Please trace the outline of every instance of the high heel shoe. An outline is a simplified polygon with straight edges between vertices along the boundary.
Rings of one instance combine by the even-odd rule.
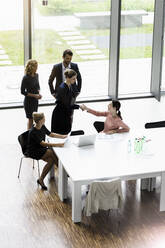
[[[38,178],[37,182],[38,186],[39,184],[43,190],[47,190],[47,187],[43,184],[41,184],[41,183]]]

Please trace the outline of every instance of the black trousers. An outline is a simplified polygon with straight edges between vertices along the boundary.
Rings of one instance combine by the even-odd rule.
[[[97,131],[98,132],[99,132],[103,131],[104,127],[104,122],[97,121],[93,123],[94,126]]]
[[[154,128],[165,127],[165,121],[161,121],[157,122],[153,122],[147,123],[145,124],[145,128]]]

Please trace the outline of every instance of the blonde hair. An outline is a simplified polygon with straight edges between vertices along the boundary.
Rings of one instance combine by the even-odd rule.
[[[32,116],[35,123],[37,123],[44,118],[44,113],[33,112]]]
[[[39,63],[35,60],[30,59],[30,60],[27,61],[25,67],[25,74],[28,75],[33,75],[31,74],[35,73],[36,69],[36,67],[38,64]]]

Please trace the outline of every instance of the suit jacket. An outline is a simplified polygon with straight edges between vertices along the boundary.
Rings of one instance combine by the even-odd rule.
[[[57,91],[57,90],[59,86],[63,81],[62,68],[62,63],[58,63],[60,64],[55,64],[53,67],[52,71],[50,75],[49,80],[48,82],[51,94],[52,94],[56,95]],[[71,69],[73,69],[77,74],[77,83],[75,83],[77,86],[78,91],[80,92],[81,88],[82,80],[81,75],[79,71],[78,65],[75,63],[71,63],[70,66],[71,64]],[[54,79],[56,79],[55,87],[53,84]]]

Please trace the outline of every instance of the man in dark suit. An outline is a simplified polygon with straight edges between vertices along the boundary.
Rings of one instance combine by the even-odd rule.
[[[77,95],[80,93],[82,81],[81,75],[79,71],[78,65],[76,63],[72,63],[71,60],[72,60],[73,52],[69,49],[68,49],[63,52],[63,62],[58,64],[55,64],[53,67],[52,71],[50,75],[49,80],[48,82],[51,94],[56,98],[56,96],[57,90],[60,84],[65,81],[65,78],[64,73],[66,69],[73,69],[77,74],[77,82],[74,83],[78,86],[76,87],[78,90]],[[53,82],[55,78],[56,80],[55,86],[54,88]]]

